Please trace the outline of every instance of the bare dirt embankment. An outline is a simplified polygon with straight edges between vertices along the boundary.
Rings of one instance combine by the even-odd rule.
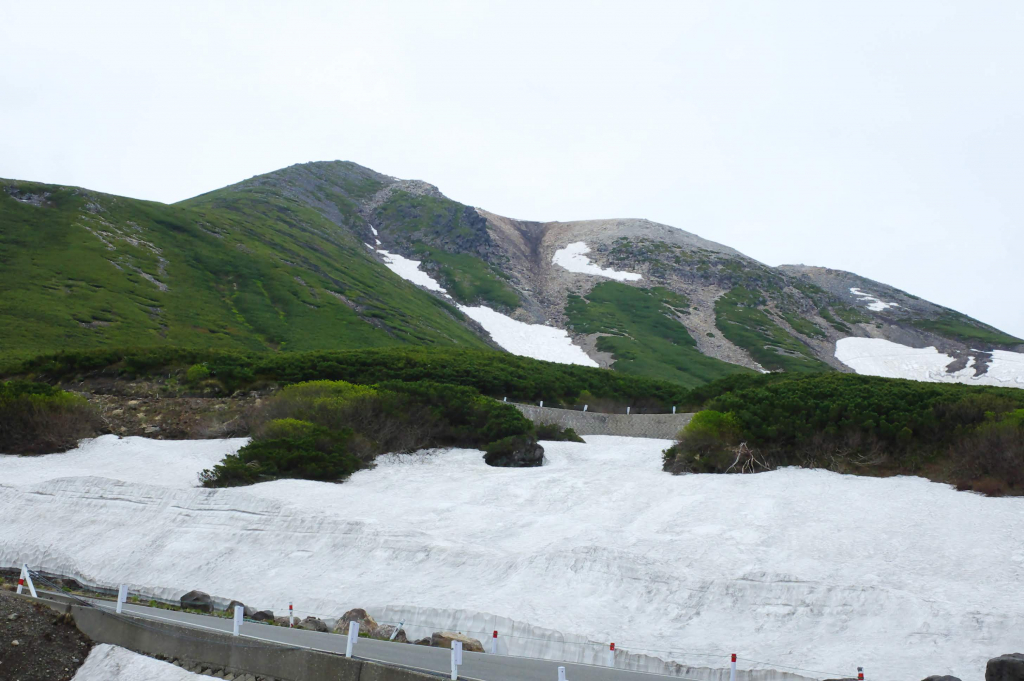
[[[68,681],[73,677],[88,655],[93,645],[92,641],[78,630],[70,617],[57,613],[49,608],[22,598],[6,590],[0,590],[0,681]]]

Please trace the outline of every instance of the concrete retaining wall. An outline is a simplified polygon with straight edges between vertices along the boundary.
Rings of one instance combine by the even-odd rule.
[[[99,609],[39,599],[38,601],[63,612],[70,611],[79,629],[94,642],[111,644],[142,654],[177,663],[187,669],[201,669],[208,673],[229,673],[239,677],[250,675],[261,681],[435,681],[436,677],[404,669],[346,658],[338,655],[245,638],[240,639],[226,634],[164,623],[125,614],[118,616]]]
[[[676,435],[692,418],[691,413],[671,414],[606,414],[520,404],[514,404],[524,415],[536,424],[557,424],[560,428],[571,427],[580,435],[613,435],[635,437],[667,439],[674,439]]]

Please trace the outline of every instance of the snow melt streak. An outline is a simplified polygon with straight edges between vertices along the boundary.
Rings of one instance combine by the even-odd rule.
[[[748,476],[670,476],[659,470],[666,441],[590,436],[587,444],[545,443],[549,464],[533,469],[489,468],[476,450],[387,457],[341,485],[292,480],[241,488],[209,490],[188,486],[195,473],[238,444],[212,443],[177,459],[154,441],[106,436],[71,454],[0,460],[0,513],[14,522],[0,524],[0,565],[28,564],[110,585],[127,580],[133,590],[146,586],[155,597],[175,598],[193,588],[282,612],[293,599],[298,613],[335,617],[351,607],[367,606],[384,620],[401,611],[425,618],[432,607],[462,631],[506,629],[508,616],[534,625],[618,643],[616,647],[699,665],[714,664],[736,648],[742,657],[834,673],[852,669],[869,657],[877,679],[920,678],[933,673],[980,679],[988,658],[1017,648],[1024,629],[1024,601],[1013,597],[1024,579],[1024,499],[988,499],[916,478],[863,478],[795,468]],[[560,657],[567,645],[509,640],[534,655]]]
[[[592,262],[586,255],[591,250],[585,242],[575,242],[557,250],[552,258],[552,263],[556,264],[571,272],[593,275],[623,281],[637,281],[642,279],[642,275],[603,268]]]
[[[849,337],[837,340],[835,357],[859,374],[931,382],[944,382],[1024,388],[1024,354],[998,350],[991,351],[992,356],[986,373],[976,376],[975,357],[970,357],[966,367],[956,372],[947,372],[946,367],[953,362],[954,358],[939,352],[935,347],[913,348],[882,339]]]

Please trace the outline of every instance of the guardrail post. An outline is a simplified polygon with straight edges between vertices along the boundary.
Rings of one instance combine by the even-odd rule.
[[[627,410],[626,414],[629,415],[630,413],[631,407],[627,406]]]
[[[736,673],[737,656],[734,652],[731,656],[730,681],[735,681]]]
[[[119,587],[116,603],[116,614],[122,614],[123,604],[127,601],[128,590],[127,585],[121,584]]]
[[[675,414],[676,414],[676,407],[674,404],[672,408],[672,413]]]
[[[359,629],[359,622],[353,620],[350,624],[346,646],[346,651],[345,656],[349,658],[353,657],[353,649],[355,641],[358,639]]]
[[[241,605],[234,605],[233,630],[233,636],[239,636],[240,630],[244,615],[244,607]]]
[[[543,407],[544,403],[542,399],[539,403],[539,406],[542,407]]]
[[[396,627],[389,638],[389,641],[394,641],[398,633],[404,625],[404,620],[399,622],[398,626]]]
[[[558,681],[566,681],[566,673],[565,668],[564,666],[560,666],[559,668],[558,666]]]
[[[30,573],[29,569],[27,564],[23,564],[18,582],[17,591],[18,594],[22,594],[24,588],[27,584],[30,595],[34,598],[38,598]]]
[[[613,667],[615,666],[615,642],[610,643],[608,658],[608,666]]]
[[[589,405],[586,405],[585,403],[583,411],[586,412],[587,412],[588,408]]]
[[[451,674],[450,678],[454,681],[458,680],[458,666],[463,663],[462,655],[463,649],[461,641],[451,641]]]
[[[491,644],[491,654],[497,655],[498,637],[498,631],[494,629]]]

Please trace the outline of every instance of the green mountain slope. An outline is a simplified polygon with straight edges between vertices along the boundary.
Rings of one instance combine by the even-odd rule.
[[[256,187],[249,190],[214,193],[175,206],[130,199],[75,188],[1,180],[0,203],[0,354],[19,356],[62,349],[133,345],[170,345],[258,350],[340,349],[410,344],[486,347],[456,308],[400,279],[368,255],[358,239],[306,203],[279,188]],[[358,222],[355,200],[340,192],[328,197],[340,215]],[[352,186],[353,194],[373,187],[371,181]]]

